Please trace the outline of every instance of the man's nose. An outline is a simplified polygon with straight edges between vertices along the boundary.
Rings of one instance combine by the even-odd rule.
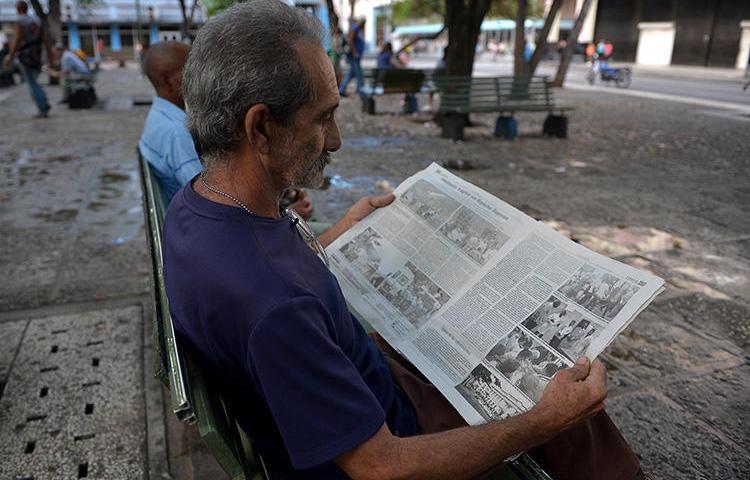
[[[334,152],[340,149],[342,144],[341,136],[339,128],[336,121],[334,119],[331,126],[328,130],[325,141],[325,150],[330,152]]]

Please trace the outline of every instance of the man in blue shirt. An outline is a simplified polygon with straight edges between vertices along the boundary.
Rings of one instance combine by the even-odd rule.
[[[152,106],[147,117],[139,144],[140,152],[152,168],[167,199],[170,200],[178,190],[202,170],[202,166],[191,136],[187,129],[184,99],[181,90],[183,69],[190,47],[180,42],[170,41],[158,43],[150,48],[144,60],[144,72],[156,90],[156,94],[153,98]]]
[[[607,388],[602,362],[581,359],[573,368],[561,370],[549,384],[537,406],[523,415],[474,427],[464,425],[442,396],[417,386],[419,375],[399,370],[396,352],[378,348],[349,311],[336,279],[297,233],[294,220],[279,214],[278,202],[286,188],[319,185],[331,155],[342,146],[335,115],[339,100],[334,71],[321,45],[322,26],[312,15],[275,0],[256,0],[236,4],[208,21],[199,32],[185,67],[183,90],[189,107],[188,126],[200,148],[205,171],[177,193],[167,212],[164,240],[165,280],[177,338],[205,369],[229,409],[269,463],[275,478],[413,478],[450,479],[476,477],[510,456],[538,445],[557,480],[581,479],[634,480],[639,463],[602,410]],[[363,198],[319,239],[325,245],[376,209],[391,203],[393,196]],[[447,419],[437,423],[432,414]],[[562,442],[555,437],[567,430]]]
[[[353,77],[356,77],[357,83],[356,93],[360,94],[364,84],[364,77],[361,65],[361,59],[364,51],[365,43],[362,37],[363,31],[365,24],[365,20],[352,21],[350,27],[348,35],[348,41],[349,51],[347,54],[347,58],[350,68],[345,78],[339,87],[340,96],[346,96],[346,88]]]

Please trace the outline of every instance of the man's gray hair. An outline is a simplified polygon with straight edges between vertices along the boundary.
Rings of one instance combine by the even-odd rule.
[[[244,131],[244,116],[253,105],[262,103],[269,107],[272,118],[286,127],[292,123],[294,114],[312,98],[312,84],[294,48],[298,41],[307,40],[317,44],[322,44],[323,26],[314,16],[299,8],[289,6],[277,0],[252,0],[236,4],[209,20],[199,31],[184,69],[182,88],[188,117],[188,126],[204,161],[213,160],[236,150]]]

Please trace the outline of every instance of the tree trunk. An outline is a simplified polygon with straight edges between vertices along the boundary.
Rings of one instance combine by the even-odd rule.
[[[40,0],[30,0],[30,2],[34,11],[39,18],[43,21],[46,19],[47,14],[44,10],[39,1]]]
[[[194,0],[190,10],[190,13],[188,18],[188,22],[185,28],[192,43],[193,38],[191,34],[190,34],[194,17],[195,11],[199,3],[199,0]]]
[[[446,75],[472,76],[477,41],[480,31],[481,24],[490,6],[490,0],[446,0],[446,8],[445,25],[448,29],[448,44],[445,51]]]
[[[480,33],[481,24],[490,6],[491,0],[445,0],[445,20],[444,25],[448,30],[448,43],[444,51],[445,69],[445,75],[464,76],[471,76],[473,71],[473,65],[475,57],[477,41]],[[471,124],[468,114],[452,114],[457,117],[463,117],[467,126]],[[443,115],[438,110],[433,119],[437,123],[442,123]]]
[[[592,0],[584,0],[575,23],[568,37],[566,47],[563,52],[560,62],[553,84],[556,87],[562,87],[566,76],[569,65],[578,42],[578,37],[582,28],[585,19],[588,13]]]
[[[351,24],[354,20],[355,17],[354,12],[355,8],[356,0],[349,0],[350,11],[349,18],[349,23]]]
[[[329,34],[332,38],[335,32],[340,28],[338,15],[335,9],[333,0],[326,0],[326,3],[328,11],[329,30]]]
[[[180,28],[181,35],[183,39],[188,39],[192,40],[190,33],[194,16],[195,10],[198,4],[198,0],[194,0],[188,14],[187,6],[185,2],[187,0],[178,0],[182,16],[182,22]]]
[[[518,0],[517,9],[514,54],[514,76],[521,76],[525,75],[527,71],[525,57],[525,47],[526,43],[525,38],[525,23],[527,15],[527,0]]]
[[[563,2],[563,0],[553,0],[541,31],[532,57],[527,67],[528,75],[534,75],[535,72],[547,46],[547,38],[556,17]]]

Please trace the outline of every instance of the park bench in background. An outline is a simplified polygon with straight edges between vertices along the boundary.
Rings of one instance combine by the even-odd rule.
[[[561,138],[567,138],[567,118],[564,113],[573,107],[556,105],[552,89],[547,77],[528,76],[474,77],[448,76],[434,78],[434,83],[440,94],[440,109],[443,119],[442,137],[462,140],[467,114],[496,112],[500,114],[495,125],[495,135],[515,139],[517,129],[513,115],[517,112],[547,112],[548,116],[544,122],[543,133]]]
[[[417,93],[427,93],[431,89],[424,83],[427,76],[424,70],[393,68],[387,69],[374,69],[366,71],[365,74],[367,81],[362,93],[362,111],[373,116],[376,112],[375,101],[375,95],[394,94],[400,93],[406,95],[409,102],[414,102],[413,105],[407,104],[406,112],[411,113],[416,110],[416,100],[409,100]]]
[[[154,314],[154,331],[156,335],[155,373],[170,390],[171,409],[181,421],[196,425],[202,440],[217,461],[232,480],[271,480],[275,478],[261,456],[254,450],[250,440],[227,409],[222,399],[191,355],[176,341],[164,283],[161,239],[163,222],[167,205],[158,183],[147,162],[138,152],[144,199],[145,219],[152,263]],[[487,480],[552,480],[532,458],[524,454],[503,465],[489,476]]]

